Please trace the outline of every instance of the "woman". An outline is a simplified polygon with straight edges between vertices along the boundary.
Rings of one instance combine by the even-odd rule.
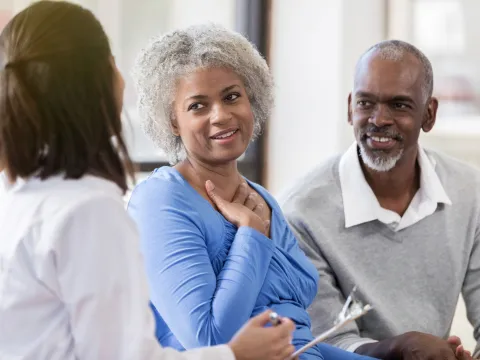
[[[66,2],[40,1],[21,12],[11,20],[0,35],[0,55],[4,62],[0,74],[0,157],[13,186],[0,202],[0,359],[66,360],[71,359],[99,360],[252,359],[283,359],[294,351],[289,341],[294,325],[286,319],[283,328],[266,328],[268,311],[251,321],[228,345],[182,353],[169,349],[161,349],[154,335],[154,320],[148,305],[148,292],[138,247],[138,236],[135,226],[124,210],[122,196],[127,188],[127,177],[132,175],[132,168],[122,135],[120,116],[124,84],[113,60],[108,40],[100,24],[88,10]]]
[[[296,324],[293,343],[297,348],[311,340],[310,320],[306,310],[317,292],[317,271],[300,249],[275,200],[264,188],[241,177],[237,167],[237,160],[260,131],[272,108],[273,88],[271,76],[265,60],[243,36],[213,25],[205,25],[175,31],[153,41],[139,56],[134,73],[139,99],[139,108],[147,133],[169,156],[174,166],[157,169],[149,178],[137,186],[130,199],[128,210],[139,226],[151,293],[151,299],[157,320],[157,337],[163,345],[181,349],[226,343],[246,320],[270,307],[280,314],[291,318]],[[300,358],[308,359],[361,357],[322,344],[311,349]]]

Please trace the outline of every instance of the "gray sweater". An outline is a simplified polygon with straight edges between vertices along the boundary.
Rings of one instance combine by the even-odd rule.
[[[327,342],[349,351],[363,343],[384,339],[410,331],[419,331],[445,338],[449,333],[459,294],[463,292],[469,320],[474,327],[474,334],[477,344],[475,355],[479,355],[480,320],[480,172],[451,158],[431,151],[426,152],[438,162],[435,169],[453,205],[439,204],[435,212],[417,223],[396,233],[380,221],[372,221],[346,229],[339,175],[339,157],[330,160],[316,169],[307,176],[281,200],[286,217],[304,250],[319,271],[320,279],[317,297],[309,310],[312,320],[312,331],[315,336],[331,327],[345,300],[354,285],[358,285],[358,298],[374,306],[374,310],[350,326],[344,328]]]

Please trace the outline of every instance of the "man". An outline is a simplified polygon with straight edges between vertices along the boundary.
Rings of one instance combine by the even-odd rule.
[[[348,99],[348,122],[353,126],[356,141],[343,156],[329,160],[303,179],[284,199],[284,211],[303,249],[317,267],[320,275],[319,291],[310,311],[313,332],[317,335],[332,326],[349,292],[357,285],[359,298],[374,307],[373,311],[331,337],[328,342],[344,349],[383,359],[444,359],[469,358],[470,354],[460,346],[458,337],[445,340],[449,333],[459,294],[463,291],[469,319],[475,328],[475,338],[480,341],[480,172],[444,155],[423,149],[418,143],[420,131],[429,132],[435,124],[438,101],[432,96],[433,74],[429,60],[415,46],[399,41],[385,41],[370,48],[357,62],[353,90]],[[479,346],[473,355],[479,356]]]

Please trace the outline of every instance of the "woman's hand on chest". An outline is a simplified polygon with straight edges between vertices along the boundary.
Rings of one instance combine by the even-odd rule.
[[[206,186],[207,193],[218,209],[226,219],[238,227],[243,226],[251,227],[264,234],[269,238],[270,232],[271,211],[264,199],[244,182],[239,185],[231,202],[222,198],[215,190],[215,186],[211,181],[207,181]]]

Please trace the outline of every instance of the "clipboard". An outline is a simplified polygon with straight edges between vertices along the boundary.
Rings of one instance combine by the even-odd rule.
[[[304,346],[293,353],[288,359],[293,360],[294,359],[307,350],[328,338],[334,333],[349,323],[354,321],[363,316],[374,308],[368,304],[364,306],[360,301],[356,300],[354,295],[356,291],[357,287],[355,286],[348,297],[333,327],[321,334]]]

